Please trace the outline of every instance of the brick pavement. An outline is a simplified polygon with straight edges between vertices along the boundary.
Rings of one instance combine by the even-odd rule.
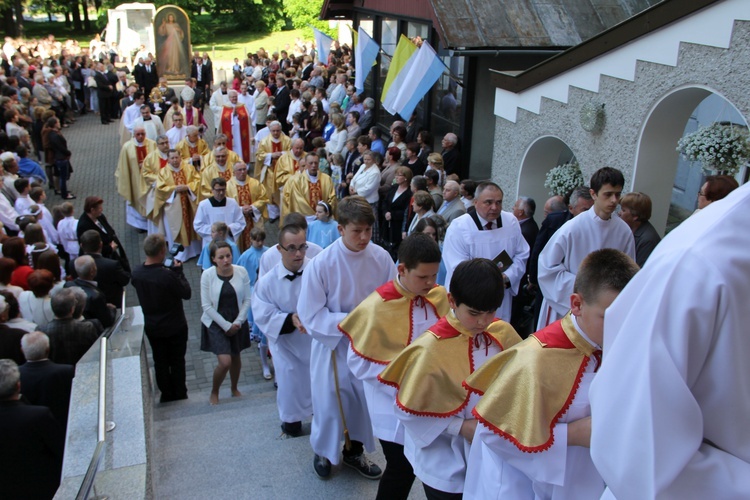
[[[74,169],[68,188],[78,196],[73,202],[76,207],[77,218],[82,214],[85,196],[96,194],[104,199],[104,213],[119,236],[130,260],[133,265],[144,260],[142,246],[145,236],[125,224],[125,203],[117,193],[114,176],[119,153],[119,122],[102,125],[96,115],[88,114],[63,131],[73,155],[71,162]],[[193,292],[191,300],[184,304],[189,326],[189,337],[186,361],[188,391],[194,393],[210,389],[212,372],[215,365],[215,358],[213,354],[200,351],[200,317],[202,312],[200,301],[200,270],[194,259],[185,264],[185,273]],[[261,384],[260,390],[274,391],[273,384],[263,380],[257,350],[254,345],[242,353],[243,367],[239,385]],[[213,140],[213,117],[207,106],[205,115],[210,129],[205,139],[211,144]],[[139,305],[134,288],[130,284],[127,288],[127,306]],[[278,229],[267,224],[268,244],[276,244]],[[50,193],[49,208],[61,202],[60,198]]]

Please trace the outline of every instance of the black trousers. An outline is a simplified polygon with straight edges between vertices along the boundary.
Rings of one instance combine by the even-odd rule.
[[[156,381],[158,387],[161,392],[161,403],[187,398],[185,359],[188,335],[188,329],[186,325],[183,330],[174,335],[163,337],[156,337],[147,333],[153,356]]]
[[[387,463],[379,484],[376,500],[407,500],[415,478],[412,465],[406,458],[404,454],[404,446],[399,444],[387,441],[381,439],[380,441]]]
[[[100,115],[101,123],[108,123],[111,118],[111,107],[112,109],[111,98],[108,96],[104,96],[102,92],[99,92],[98,95],[99,111]]]
[[[438,490],[431,487],[425,484],[423,484],[424,489],[427,500],[461,500],[464,496],[460,493],[450,493]]]

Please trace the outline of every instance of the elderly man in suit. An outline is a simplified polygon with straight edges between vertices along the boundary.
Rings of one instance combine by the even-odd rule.
[[[56,293],[52,298],[51,303],[52,310],[56,317],[41,330],[49,336],[50,348],[49,358],[56,363],[75,365],[80,359],[96,341],[100,332],[94,321],[83,321],[76,319],[77,299],[75,289],[65,288]]]
[[[511,323],[519,334],[524,338],[531,333],[533,312],[531,307],[527,307],[532,305],[535,296],[528,291],[528,276],[530,261],[527,261],[526,268],[526,272],[522,279],[518,294],[513,299],[511,319]],[[518,198],[513,207],[513,214],[519,222],[523,236],[530,248],[533,248],[535,240],[539,231],[538,225],[533,217],[536,209],[536,202],[531,198],[523,196]]]
[[[21,385],[19,368],[14,361],[7,359],[0,359],[0,437],[0,442],[3,452],[0,456],[0,481],[4,498],[52,498],[59,487],[63,456],[65,433],[48,408],[29,405],[21,400]]]
[[[460,197],[460,187],[457,181],[446,181],[443,191],[443,202],[438,211],[437,214],[444,218],[449,225],[453,220],[466,213],[465,207]]]
[[[88,230],[83,233],[79,241],[81,251],[81,255],[90,255],[95,261],[97,273],[94,278],[100,290],[104,293],[107,302],[116,306],[121,304],[124,288],[130,281],[130,273],[123,268],[120,262],[114,259],[102,257],[103,243],[100,234],[94,230]]]
[[[64,286],[66,288],[77,286],[83,289],[87,296],[87,300],[83,315],[87,319],[98,319],[106,329],[114,323],[116,315],[116,308],[113,304],[107,303],[106,296],[99,288],[95,278],[97,274],[97,269],[95,260],[89,255],[82,255],[76,259],[74,264],[75,270],[78,276],[75,280],[66,282]]]
[[[49,408],[55,418],[64,430],[67,426],[68,414],[72,383],[75,373],[74,366],[65,364],[57,364],[49,359],[50,345],[48,336],[39,330],[25,334],[21,341],[21,347],[26,358],[27,362],[19,367],[20,372],[23,395],[31,404]]]

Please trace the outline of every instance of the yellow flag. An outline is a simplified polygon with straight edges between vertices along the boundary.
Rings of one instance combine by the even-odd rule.
[[[412,55],[417,50],[417,46],[408,38],[402,34],[391,61],[386,79],[384,83],[381,99],[381,103],[385,101],[386,95],[391,85],[399,73],[403,68]]]
[[[358,40],[358,35],[357,31],[353,29],[351,25],[347,24],[347,26],[350,30],[352,35],[353,41],[352,49],[353,51],[356,47]]]

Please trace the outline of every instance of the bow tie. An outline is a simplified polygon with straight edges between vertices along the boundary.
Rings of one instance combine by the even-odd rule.
[[[297,277],[302,275],[303,274],[303,270],[302,270],[286,275],[285,278],[286,279],[290,281],[294,281]]]

